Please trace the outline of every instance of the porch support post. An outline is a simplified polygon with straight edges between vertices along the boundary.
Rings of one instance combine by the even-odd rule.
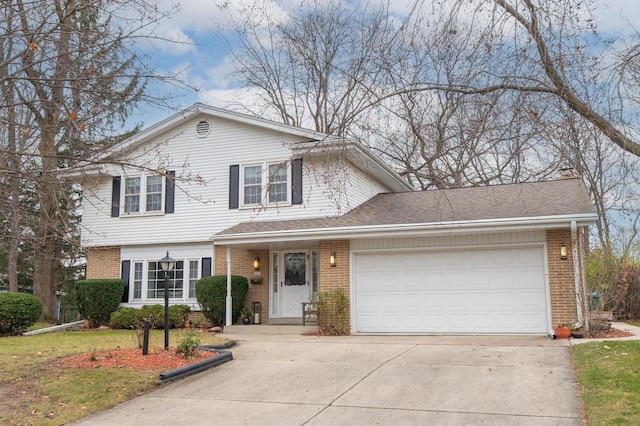
[[[226,248],[227,276],[227,283],[226,306],[226,321],[225,325],[229,326],[232,325],[232,307],[231,284],[231,246],[228,245]]]

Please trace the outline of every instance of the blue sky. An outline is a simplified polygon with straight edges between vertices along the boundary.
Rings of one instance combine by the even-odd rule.
[[[137,47],[148,57],[149,65],[169,73],[179,71],[183,79],[199,89],[196,91],[156,85],[149,90],[163,93],[170,92],[175,96],[172,103],[176,110],[187,107],[195,102],[201,102],[220,107],[226,107],[229,101],[245,95],[232,85],[229,74],[233,66],[232,60],[221,46],[213,29],[224,23],[225,17],[219,5],[223,3],[229,4],[227,10],[237,19],[244,19],[236,10],[240,4],[257,4],[268,7],[272,14],[286,21],[287,10],[300,3],[292,0],[190,0],[183,0],[176,13],[158,28],[159,34],[184,43],[168,43],[156,42],[152,44],[143,43]],[[597,19],[599,30],[604,34],[628,36],[640,32],[640,0],[610,0],[606,2],[597,2],[598,9],[594,11]],[[143,106],[130,118],[129,123],[141,123],[146,127],[174,112]],[[410,1],[392,1],[392,12],[402,14],[408,7]],[[175,0],[150,0],[161,8],[167,8],[176,3]],[[370,4],[383,0],[368,0]]]

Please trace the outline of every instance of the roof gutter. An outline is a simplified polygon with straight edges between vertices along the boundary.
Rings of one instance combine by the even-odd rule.
[[[525,230],[529,230],[570,227],[573,221],[579,226],[586,226],[595,223],[597,219],[597,214],[579,214],[577,215],[568,215],[514,218],[459,221],[432,223],[421,223],[363,226],[299,229],[221,235],[215,234],[210,237],[215,245],[227,245],[253,243],[333,239],[380,238],[417,236],[421,234],[437,235],[441,234]]]

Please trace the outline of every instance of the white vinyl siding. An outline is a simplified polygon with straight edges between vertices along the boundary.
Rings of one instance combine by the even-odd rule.
[[[226,120],[211,117],[212,132],[206,139],[194,136],[194,128],[204,116],[198,116],[160,135],[148,144],[162,144],[162,156],[172,160],[166,167],[176,170],[175,213],[170,215],[154,214],[131,214],[131,220],[119,220],[110,216],[112,179],[107,175],[100,176],[85,194],[87,200],[83,205],[82,243],[86,246],[123,246],[179,244],[209,242],[212,235],[237,223],[255,220],[284,220],[334,216],[344,211],[342,199],[357,200],[351,206],[380,192],[389,190],[360,176],[354,177],[360,184],[348,190],[350,194],[340,195],[335,192],[339,181],[324,179],[333,176],[334,170],[318,157],[304,158],[302,186],[303,204],[291,205],[290,182],[286,191],[287,203],[279,202],[266,209],[245,208],[232,210],[228,208],[229,188],[229,166],[234,164],[247,165],[259,165],[278,164],[292,156],[289,144],[305,139]],[[112,176],[134,177],[136,170],[113,166],[105,172]],[[148,146],[130,153],[129,157],[141,163],[153,160],[151,153],[145,156]],[[344,162],[345,174],[357,175],[353,165]],[[124,211],[123,191],[121,191],[121,212]],[[290,166],[287,175],[291,180]],[[161,250],[159,258],[166,254]],[[263,177],[263,186],[268,181]],[[243,182],[240,175],[240,189]]]

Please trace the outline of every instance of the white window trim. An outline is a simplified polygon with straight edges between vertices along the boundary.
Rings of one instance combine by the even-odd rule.
[[[149,262],[156,262],[159,260],[149,259],[130,259],[129,292],[129,299],[131,303],[137,304],[141,303],[146,304],[157,304],[163,300],[163,298],[148,298],[148,282]],[[197,280],[202,279],[202,259],[195,257],[188,257],[175,259],[177,261],[182,261],[184,266],[182,285],[183,297],[179,298],[170,297],[169,300],[172,302],[194,303],[197,299],[194,297],[189,299],[189,266],[191,261],[196,261]],[[135,291],[134,287],[135,271],[135,263],[142,263],[142,269],[141,298],[134,298]]]
[[[137,217],[142,216],[165,215],[166,177],[161,175],[131,175],[129,176],[124,176],[121,185],[121,197],[120,204],[121,208],[120,217]],[[150,177],[156,177],[161,176],[162,187],[161,194],[161,210],[146,211],[147,185],[147,179]],[[136,178],[141,178],[140,189],[140,211],[136,212],[125,212],[125,207],[126,185],[127,179],[133,179]]]
[[[242,164],[240,167],[239,186],[239,207],[247,209],[259,206],[272,207],[288,206],[292,205],[291,182],[292,177],[291,162],[285,161],[271,161],[267,162]],[[287,201],[269,202],[268,183],[269,185],[269,167],[273,165],[278,165],[286,163],[287,177],[286,184],[287,192],[286,190]],[[244,203],[245,188],[244,179],[245,168],[257,166],[261,167],[262,176],[261,181],[261,203]]]

